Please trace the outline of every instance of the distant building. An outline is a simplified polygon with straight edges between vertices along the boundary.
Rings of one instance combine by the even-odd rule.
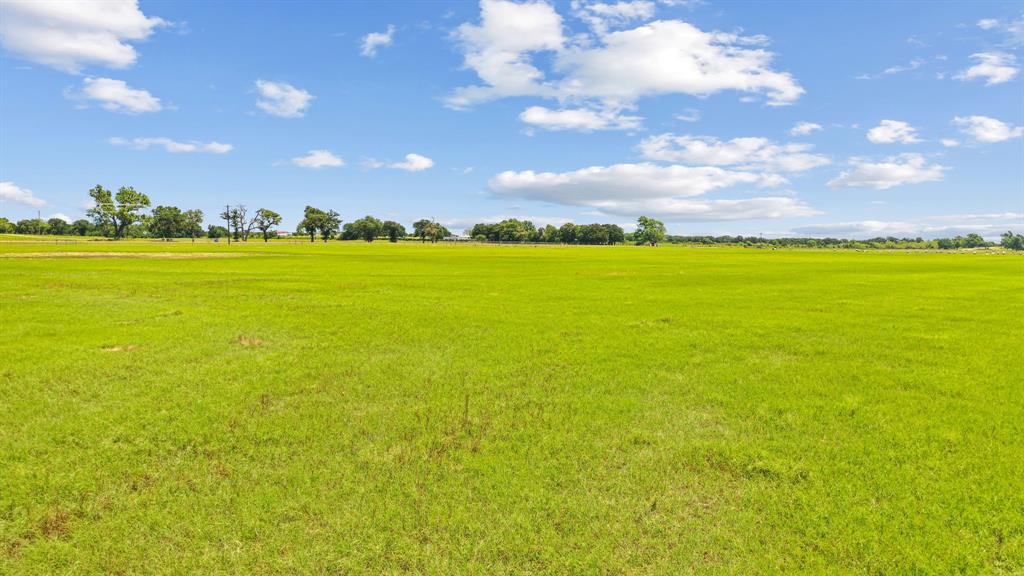
[[[443,238],[444,241],[459,242],[464,242],[472,240],[468,235],[461,235],[453,234]]]
[[[288,237],[292,235],[292,233],[288,231],[284,230],[277,230],[276,233],[278,237]]]

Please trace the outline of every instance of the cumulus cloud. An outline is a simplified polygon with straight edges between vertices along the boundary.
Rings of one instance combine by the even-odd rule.
[[[940,140],[941,144],[945,147],[956,147],[960,145],[960,143],[958,140],[950,138],[944,138]]]
[[[410,153],[405,156],[405,161],[386,164],[383,165],[389,168],[407,171],[411,171],[416,172],[426,170],[434,166],[434,161],[427,157],[414,153]]]
[[[914,153],[907,153],[887,158],[880,162],[871,162],[865,158],[850,158],[851,170],[841,172],[839,176],[827,183],[829,187],[869,188],[884,190],[907,184],[915,184],[942,180],[947,167],[936,164],[929,164],[923,155]]]
[[[878,126],[870,129],[867,133],[867,139],[874,143],[900,143],[907,144],[921,142],[917,135],[917,129],[905,122],[893,120],[882,120]]]
[[[486,101],[513,96],[532,96],[557,99],[561,102],[586,103],[588,107],[617,109],[631,106],[640,98],[665,94],[709,95],[726,90],[765,95],[769,105],[791,104],[805,92],[789,74],[772,69],[773,54],[764,48],[765,38],[718,32],[707,32],[680,20],[662,20],[586,38],[564,36],[562,18],[548,3],[537,1],[518,3],[502,0],[482,0],[480,24],[463,23],[453,34],[464,55],[464,65],[479,76],[481,84],[461,87],[444,100],[449,107],[462,108]],[[626,8],[620,4],[600,5],[605,14],[643,13],[634,1]],[[533,56],[548,52],[552,57],[548,73],[540,69]],[[583,10],[594,15],[593,3]]]
[[[167,24],[163,19],[143,15],[136,0],[78,0],[76,1],[6,1],[0,4],[0,41],[7,50],[31,61],[67,72],[76,73],[88,65],[100,65],[115,68],[127,68],[137,61],[136,49],[129,43],[144,40],[149,37],[155,28]]]
[[[297,88],[287,83],[267,81],[261,79],[256,81],[256,87],[260,97],[256,104],[258,108],[269,114],[286,118],[296,118],[304,115],[314,96],[305,90]]]
[[[978,143],[995,143],[1021,137],[1024,133],[1024,127],[1010,125],[996,119],[979,115],[963,117],[954,117],[953,124],[959,126],[962,132]]]
[[[521,122],[549,130],[575,130],[585,132],[600,130],[629,130],[641,128],[642,118],[637,116],[623,115],[619,110],[598,110],[586,108],[566,109],[553,110],[542,106],[532,106],[523,111],[519,117]]]
[[[818,212],[793,197],[761,197],[741,199],[693,199],[709,192],[739,185],[762,187],[775,185],[779,182],[773,176],[744,171],[734,171],[712,166],[692,167],[676,165],[662,166],[648,163],[596,166],[568,172],[505,171],[495,176],[488,184],[492,193],[499,197],[524,199],[564,205],[593,208],[605,214],[631,217],[641,214],[653,215],[677,221],[718,220],[804,216]]]
[[[998,27],[1000,23],[997,19],[985,18],[977,21],[977,26],[982,29],[985,30],[993,29]]]
[[[319,169],[327,167],[339,167],[345,164],[344,160],[327,150],[311,150],[304,156],[293,158],[290,162],[295,165],[300,167],[314,169]]]
[[[365,35],[362,39],[360,52],[365,57],[372,58],[376,56],[379,48],[389,46],[393,43],[393,39],[395,27],[390,24],[385,32],[375,32]]]
[[[126,146],[140,150],[144,150],[154,146],[161,147],[171,153],[207,153],[222,154],[233,150],[233,145],[213,141],[209,142],[194,141],[180,142],[164,137],[143,137],[131,139],[126,139],[118,137],[109,138],[109,143],[113,145]]]
[[[590,3],[582,3],[577,0],[572,3],[576,16],[586,22],[597,34],[604,34],[610,29],[624,26],[636,21],[643,21],[652,18],[656,8],[654,3],[646,0],[620,1],[613,4],[600,2]]]
[[[813,145],[792,143],[778,144],[766,138],[754,137],[745,137],[724,141],[708,136],[698,136],[663,134],[644,139],[639,146],[641,154],[648,159],[669,162],[678,162],[691,165],[736,166],[747,169],[777,172],[800,172],[831,163],[825,156],[811,153]]]
[[[912,221],[890,221],[868,220],[818,224],[794,228],[793,232],[800,235],[842,237],[860,239],[891,236],[898,237],[920,237],[927,238],[948,237],[976,233],[987,238],[996,238],[1009,227],[1018,227],[1024,224],[1024,213],[1005,212],[984,214],[963,214],[931,217]]]
[[[816,131],[821,131],[823,130],[822,126],[816,123],[801,121],[794,125],[794,127],[790,130],[790,134],[794,136],[801,136],[808,135]]]
[[[60,212],[58,212],[49,216],[48,219],[56,218],[62,220],[68,224],[72,223],[72,219],[68,216]]]
[[[26,206],[38,208],[47,205],[46,201],[35,196],[32,191],[25,188],[20,187],[11,181],[2,181],[0,184],[0,203],[7,203],[9,202]]]
[[[985,85],[992,85],[1001,84],[1011,80],[1018,75],[1017,59],[1015,55],[1003,52],[983,52],[970,55],[972,59],[977,60],[976,64],[954,75],[954,79],[965,81],[976,79],[985,79]]]
[[[95,101],[103,108],[111,111],[129,114],[137,114],[160,111],[163,107],[160,99],[154,96],[145,90],[132,88],[125,81],[106,78],[85,78],[80,92],[71,95],[72,98]]]

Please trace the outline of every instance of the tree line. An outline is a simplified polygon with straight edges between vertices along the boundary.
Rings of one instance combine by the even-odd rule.
[[[86,211],[88,219],[79,219],[69,223],[60,218],[19,220],[14,222],[0,216],[0,233],[111,237],[115,239],[148,237],[168,240],[174,238],[226,238],[246,242],[252,237],[259,237],[265,242],[278,236],[277,228],[282,222],[281,215],[266,207],[251,211],[244,205],[228,206],[218,215],[225,225],[211,224],[203,229],[204,215],[201,210],[160,205],[152,208],[149,197],[131,187],[121,187],[115,193],[98,184],[88,192],[93,206]],[[600,245],[631,243],[654,246],[664,242],[678,244],[863,249],[949,249],[989,247],[997,245],[976,234],[936,239],[881,237],[864,240],[796,237],[767,239],[759,236],[696,236],[668,235],[664,223],[641,215],[635,231],[627,233],[619,225],[595,223],[579,225],[569,222],[557,227],[550,224],[540,227],[528,220],[506,219],[496,223],[477,223],[467,233],[473,241],[508,243],[550,243]],[[318,238],[325,242],[332,239],[374,241],[382,238],[394,243],[404,239],[435,242],[453,235],[448,229],[432,219],[421,219],[413,223],[411,234],[402,224],[368,215],[343,225],[340,213],[307,205],[295,232],[315,242]],[[1011,250],[1024,250],[1024,236],[1008,231],[1002,235],[999,245]]]
[[[920,238],[877,237],[864,240],[854,240],[828,237],[824,238],[795,237],[779,238],[765,238],[757,236],[693,236],[671,235],[666,238],[666,242],[674,244],[703,245],[724,245],[758,247],[796,247],[819,248],[854,249],[937,249],[942,250],[980,248],[999,246],[1012,250],[1024,250],[1024,235],[1008,231],[1001,235],[1000,242],[989,242],[978,234],[974,233],[947,238],[926,239]]]

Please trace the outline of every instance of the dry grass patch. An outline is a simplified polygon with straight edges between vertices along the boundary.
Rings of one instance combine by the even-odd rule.
[[[138,345],[134,344],[128,344],[126,345],[119,345],[103,347],[102,351],[110,353],[113,352],[125,352],[134,350],[138,348]]]
[[[258,347],[262,346],[264,342],[258,338],[247,336],[240,336],[234,341],[238,344],[244,347]]]

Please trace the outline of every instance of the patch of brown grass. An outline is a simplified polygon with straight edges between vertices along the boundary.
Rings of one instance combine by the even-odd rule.
[[[39,528],[40,533],[46,538],[59,538],[66,535],[69,530],[69,525],[71,518],[69,514],[63,510],[58,511],[45,517],[40,523]]]
[[[263,341],[258,338],[247,336],[240,336],[234,341],[238,344],[244,347],[259,347],[263,345]]]
[[[134,344],[129,344],[125,345],[119,345],[103,347],[102,350],[104,352],[124,352],[134,350],[138,348],[138,345]]]

